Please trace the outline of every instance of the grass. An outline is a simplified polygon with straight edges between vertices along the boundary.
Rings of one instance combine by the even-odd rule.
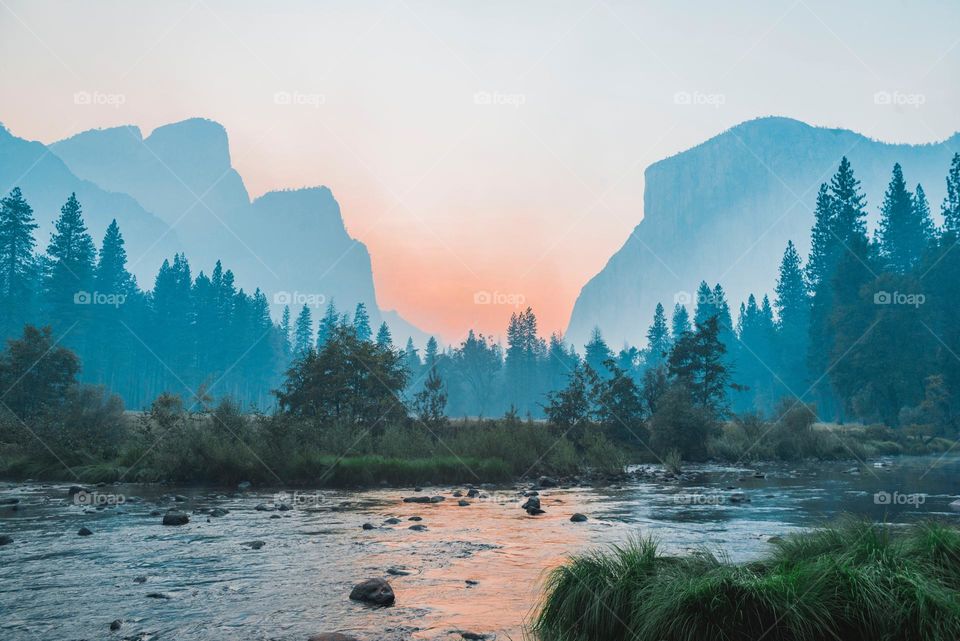
[[[828,641],[901,641],[905,640],[956,641],[960,636],[960,531],[934,522],[899,528],[851,520],[832,527],[787,537],[778,543],[759,561],[735,565],[705,551],[681,557],[663,555],[653,539],[634,539],[623,545],[574,557],[550,574],[534,628],[543,641],[696,641],[708,638],[726,641]]]

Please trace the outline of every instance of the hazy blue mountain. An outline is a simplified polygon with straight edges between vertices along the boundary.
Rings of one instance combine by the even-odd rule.
[[[125,238],[128,257],[141,284],[148,288],[163,258],[183,249],[176,233],[163,220],[144,209],[138,201],[125,193],[115,193],[78,176],[42,143],[23,140],[0,126],[0,193],[6,195],[14,187],[19,186],[33,209],[35,218],[40,226],[37,232],[37,244],[40,251],[45,249],[60,209],[73,191],[83,206],[85,222],[98,246],[111,219],[116,219]]]
[[[366,247],[347,233],[338,204],[327,187],[270,192],[251,202],[241,176],[232,168],[227,133],[219,123],[202,119],[192,119],[157,128],[145,139],[138,127],[128,126],[84,132],[49,146],[76,174],[108,189],[126,192],[178,231],[194,271],[209,271],[217,257],[235,273],[239,285],[249,290],[259,285],[272,301],[290,300],[292,306],[319,304],[333,299],[342,312],[351,312],[358,302],[365,302],[374,323],[385,319],[376,302],[370,258]],[[387,319],[397,341],[410,336],[422,344],[424,335],[394,313]]]
[[[848,156],[867,196],[871,227],[876,225],[881,200],[895,162],[900,162],[911,189],[920,182],[937,214],[945,192],[945,178],[951,158],[960,143],[958,134],[944,143],[921,145],[898,145],[879,142],[847,130],[819,128],[786,118],[762,118],[741,124],[693,148],[651,165],[646,169],[643,219],[603,269],[583,287],[572,312],[567,338],[582,346],[594,326],[601,327],[610,345],[619,346],[623,339],[641,345],[658,301],[670,310],[680,291],[695,294],[699,281],[721,282],[734,311],[750,292],[772,294],[778,265],[787,240],[793,240],[806,259],[817,188],[830,179],[842,156]]]

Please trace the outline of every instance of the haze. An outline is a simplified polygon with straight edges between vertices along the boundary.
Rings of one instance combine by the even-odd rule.
[[[516,303],[535,307],[544,332],[565,329],[576,294],[626,239],[642,217],[643,171],[649,164],[698,143],[744,120],[773,113],[818,125],[844,127],[884,140],[911,143],[943,140],[954,132],[960,65],[960,6],[910,2],[910,11],[887,12],[874,3],[703,3],[541,2],[427,3],[410,1],[310,3],[166,2],[161,5],[0,1],[0,9],[0,80],[5,88],[1,120],[16,135],[49,143],[89,128],[136,124],[145,130],[198,115],[220,121],[229,132],[234,163],[254,197],[272,189],[324,184],[338,197],[349,232],[369,245],[380,306],[396,309],[417,326],[454,342],[469,328],[500,335]],[[112,104],[75,105],[73,95],[80,90],[123,97]],[[881,91],[923,98],[918,102],[878,106],[873,96]],[[500,304],[475,305],[476,292],[498,292]]]

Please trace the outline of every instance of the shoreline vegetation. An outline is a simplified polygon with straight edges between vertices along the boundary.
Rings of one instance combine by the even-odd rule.
[[[534,625],[538,640],[548,641],[694,641],[699,639],[821,641],[840,639],[847,641],[922,639],[930,641],[954,641],[960,637],[960,529],[932,522],[901,527],[850,520],[825,528],[771,540],[771,549],[758,560],[734,564],[705,549],[683,556],[665,555],[654,540],[640,537],[607,549],[578,554],[550,573]]]

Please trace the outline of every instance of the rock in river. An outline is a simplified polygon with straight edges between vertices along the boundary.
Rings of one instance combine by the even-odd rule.
[[[414,524],[416,525],[409,526],[408,530],[409,529],[415,531],[423,531],[427,530],[427,526],[422,524]]]
[[[375,605],[385,606],[393,604],[395,600],[394,592],[388,582],[382,579],[376,578],[368,579],[354,586],[350,593],[349,599]]]
[[[81,527],[78,531],[78,535],[81,536],[89,536],[93,534],[91,530],[84,526],[85,527]]]
[[[184,525],[189,523],[189,517],[187,514],[177,510],[169,510],[163,517],[162,524],[172,526]]]
[[[463,507],[471,505],[469,501],[462,499],[458,501],[458,506]]]
[[[413,497],[405,497],[402,502],[409,503],[431,503],[431,498],[427,496],[415,496]]]
[[[0,535],[0,546],[8,545],[13,543],[13,539],[11,536],[7,535]]]
[[[112,631],[119,631],[122,625],[122,620],[118,619],[116,619],[110,623],[109,629]]]
[[[256,540],[245,542],[240,544],[254,550],[258,550],[262,548],[265,544],[265,542],[261,540]]]
[[[358,641],[356,638],[351,636],[340,633],[323,633],[309,637],[308,641]]]
[[[570,521],[573,522],[585,522],[589,519],[586,516],[580,513],[576,513],[571,516]]]
[[[534,509],[538,510],[541,509],[541,505],[540,498],[536,496],[527,498],[529,499],[521,505],[521,509],[528,510]]]

